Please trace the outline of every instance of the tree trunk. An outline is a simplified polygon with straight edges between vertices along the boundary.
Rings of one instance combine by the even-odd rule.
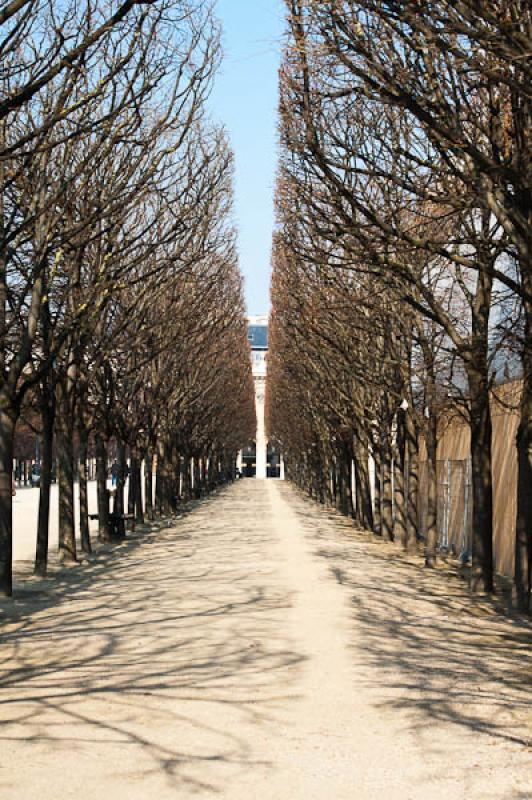
[[[356,473],[357,500],[358,520],[363,528],[370,531],[374,529],[374,523],[370,482],[367,445],[360,443],[356,447],[355,469]]]
[[[149,521],[153,521],[154,517],[153,508],[153,484],[152,479],[153,457],[150,452],[146,452],[144,460],[145,466],[145,497],[146,515]]]
[[[331,505],[338,509],[338,487],[337,483],[338,479],[338,475],[336,459],[334,458],[328,462],[328,471],[330,478],[330,487]],[[319,476],[319,472],[317,470],[316,475]]]
[[[127,464],[126,459],[126,449],[124,443],[119,440],[116,445],[117,474],[114,498],[114,505],[113,509],[116,514],[123,515],[125,507],[124,502],[124,491],[126,476],[126,468]]]
[[[516,441],[518,457],[518,475],[515,556],[515,583],[516,597],[519,608],[524,611],[531,611],[532,571],[532,303],[524,299],[525,317],[525,343],[523,355],[523,383],[520,421]],[[523,274],[523,282],[528,292],[532,296],[532,274]]]
[[[194,496],[197,500],[200,498],[202,493],[201,491],[200,468],[199,458],[196,456],[194,456],[193,461],[193,482]]]
[[[415,545],[418,540],[418,494],[419,476],[418,443],[417,433],[411,413],[408,411],[406,423],[406,453],[407,465],[406,470],[407,476],[406,480],[407,484],[406,490],[407,496],[406,535],[405,549],[408,550]]]
[[[181,465],[181,458],[177,449],[174,445],[172,448],[172,454],[170,476],[169,487],[170,485],[169,498],[170,509],[175,513],[177,511],[180,500]]]
[[[425,556],[425,566],[430,567],[434,566],[436,558],[438,540],[437,519],[437,422],[435,417],[432,413],[426,427],[426,436],[425,436],[427,456],[427,500]]]
[[[98,504],[98,537],[101,542],[107,543],[111,541],[109,518],[109,493],[107,487],[107,449],[105,440],[101,434],[97,433],[95,437],[96,463],[97,494]]]
[[[87,486],[88,476],[87,463],[88,433],[84,424],[80,424],[79,429],[79,456],[78,460],[79,468],[79,516],[81,547],[82,551],[87,554],[91,554],[92,550],[89,527],[88,493]]]
[[[75,528],[74,503],[74,467],[73,428],[66,404],[62,404],[57,417],[56,434],[57,468],[59,500],[59,523],[58,527],[59,541],[59,559],[66,563],[77,563]]]
[[[382,440],[381,458],[382,482],[382,517],[381,524],[383,537],[389,541],[393,541],[393,518],[392,495],[392,474],[391,451],[387,433]]]
[[[12,596],[12,490],[13,450],[15,426],[17,417],[15,410],[10,406],[7,398],[0,396],[0,594],[7,596]]]
[[[338,508],[341,513],[346,516],[350,516],[352,509],[351,490],[350,486],[351,482],[350,467],[350,456],[349,449],[346,443],[342,441],[337,463],[338,475]]]
[[[130,458],[128,482],[128,505],[127,509],[128,515],[135,515],[137,500],[136,494],[137,490],[137,481],[136,477],[137,463],[137,459],[132,449],[130,449]]]
[[[382,468],[380,456],[380,450],[374,449],[374,475],[375,479],[374,496],[373,525],[373,531],[378,536],[382,536]]]
[[[198,479],[200,492],[200,496],[204,496],[206,486],[205,485],[205,461],[203,456],[198,459]],[[228,465],[224,464],[224,466],[225,467]],[[224,471],[225,474],[225,468]]]
[[[343,509],[345,504],[344,496],[343,473],[341,462],[342,460],[341,455],[335,457],[334,464],[334,472],[335,498],[335,508],[342,513],[344,513]]]
[[[480,588],[487,592],[493,592],[493,503],[491,446],[492,430],[487,376],[469,371],[469,386],[471,397],[471,467],[472,489],[472,562],[471,589],[476,592]]]
[[[466,365],[470,398],[471,422],[471,468],[472,490],[472,557],[471,590],[476,591],[480,588],[487,592],[493,592],[493,500],[492,477],[492,431],[490,401],[488,360],[489,338],[489,323],[493,280],[488,270],[482,268],[479,272],[474,302],[472,308],[472,334],[470,361]],[[491,266],[491,262],[483,249],[479,248],[479,261],[482,266]],[[489,213],[484,213],[484,228],[489,231]]]
[[[401,407],[397,413],[397,420],[396,441],[394,451],[394,499],[395,511],[393,527],[393,535],[395,540],[401,543],[404,549],[407,549],[407,523],[406,519],[407,507],[405,495],[405,465],[406,443],[406,413]]]
[[[175,448],[170,444],[159,441],[157,447],[157,460],[156,491],[157,509],[160,514],[167,515],[172,512],[172,498],[176,494],[173,490],[174,481],[173,478],[173,462],[178,463]],[[185,466],[189,462],[185,458]],[[188,488],[188,474],[186,483]],[[184,488],[184,493],[188,490]]]
[[[216,465],[219,460],[218,454],[212,453],[212,451],[208,458],[207,463],[207,481],[209,493],[210,492],[214,491],[218,483],[219,479],[219,475],[217,475]]]
[[[38,519],[35,562],[34,567],[35,574],[44,577],[47,573],[49,538],[50,499],[53,457],[53,444],[55,417],[55,392],[45,385],[42,392],[41,403],[42,434],[41,439],[41,465]]]
[[[179,454],[177,460],[178,462],[179,476],[177,484],[177,507],[185,500],[185,472],[186,464],[185,460],[183,456]]]
[[[114,495],[113,510],[115,529],[117,538],[121,540],[125,538],[126,534],[124,516],[124,492],[126,465],[126,448],[122,441],[117,441],[116,446],[117,475]]]
[[[141,467],[142,461],[137,450],[135,453],[135,466],[129,481],[133,480],[135,486],[134,490],[135,512],[135,520],[136,524],[144,524],[144,518],[142,492]]]
[[[163,476],[162,471],[162,461],[164,457],[164,447],[161,441],[157,440],[157,455],[156,472],[155,495],[155,510],[158,515],[162,515],[163,498],[162,485]]]
[[[186,455],[184,458],[184,492],[185,502],[189,502],[192,497],[191,469],[191,460]]]

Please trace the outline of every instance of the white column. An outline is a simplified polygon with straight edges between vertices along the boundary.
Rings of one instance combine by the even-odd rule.
[[[266,479],[267,470],[267,458],[266,447],[267,445],[265,433],[265,414],[264,403],[265,383],[263,378],[255,378],[255,385],[256,410],[257,422],[256,445],[256,479]]]

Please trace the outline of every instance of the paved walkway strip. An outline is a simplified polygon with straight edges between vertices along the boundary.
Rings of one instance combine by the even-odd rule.
[[[396,549],[376,543],[333,514],[319,509],[281,482],[246,480],[226,489],[169,528],[140,534],[80,569],[61,572],[57,578],[23,588],[16,600],[1,603],[0,736],[0,797],[4,800],[102,800],[160,800],[219,797],[231,800],[519,800],[532,797],[531,718],[531,626],[470,605],[460,584],[402,557]]]

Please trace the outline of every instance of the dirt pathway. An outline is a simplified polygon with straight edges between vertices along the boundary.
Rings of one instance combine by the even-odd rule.
[[[467,602],[460,586],[401,558],[393,548],[371,542],[343,521],[312,506],[285,484],[246,480],[226,490],[168,528],[140,533],[122,546],[100,554],[90,566],[58,574],[46,582],[22,584],[15,601],[1,603],[0,737],[0,797],[4,800],[98,798],[141,800],[216,796],[236,800],[366,800],[375,799],[515,800],[532,797],[530,745],[531,627],[503,619]]]

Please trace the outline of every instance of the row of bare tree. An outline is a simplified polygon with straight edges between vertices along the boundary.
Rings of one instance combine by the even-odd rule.
[[[79,458],[81,543],[89,551],[86,466],[88,440],[95,442],[98,464],[98,506],[100,537],[105,541],[111,534],[106,486],[108,442],[118,442],[119,479],[114,511],[116,520],[122,518],[126,447],[130,458],[130,512],[143,517],[140,461],[146,460],[146,512],[152,515],[152,458],[157,453],[156,505],[161,514],[169,511],[181,492],[187,497],[192,484],[210,486],[232,473],[236,451],[253,432],[254,406],[242,293],[232,222],[232,156],[223,132],[209,121],[205,105],[220,58],[219,31],[209,2],[182,0],[85,0],[0,2],[0,517],[0,592],[12,592],[12,461],[15,430],[20,417],[40,418],[42,462],[36,569],[42,575],[47,567],[50,483],[53,453],[57,460],[59,492],[59,549],[64,561],[76,561],[74,498],[75,459]]]
[[[472,587],[493,591],[493,508],[490,404],[498,372],[522,374],[523,385],[516,445],[519,469],[514,582],[521,607],[529,608],[532,553],[532,126],[531,82],[532,10],[524,0],[437,2],[409,1],[287,0],[287,43],[280,75],[280,122],[281,160],[277,192],[278,225],[274,240],[271,337],[268,390],[269,431],[282,445],[290,477],[322,500],[333,491],[345,512],[353,503],[358,522],[388,538],[400,538],[406,547],[417,540],[418,441],[424,438],[428,457],[429,487],[426,558],[430,565],[436,553],[436,410],[449,396],[469,421],[471,433],[473,524]],[[370,453],[376,464],[375,498],[371,498],[368,463]],[[351,463],[355,463],[356,498],[350,498]]]

